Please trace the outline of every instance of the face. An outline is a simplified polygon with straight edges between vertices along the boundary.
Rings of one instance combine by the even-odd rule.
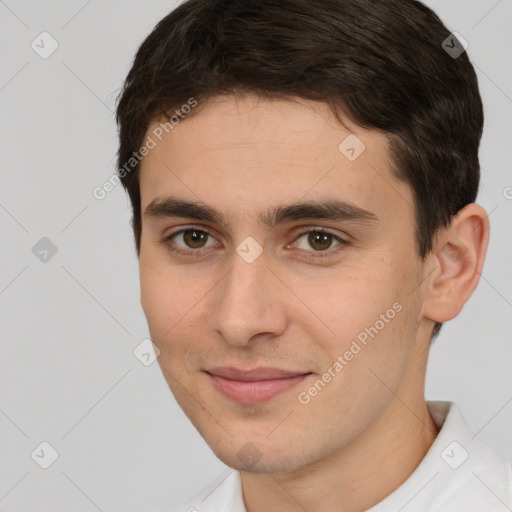
[[[414,238],[413,198],[409,186],[392,176],[385,135],[349,124],[345,128],[335,121],[324,104],[304,101],[267,100],[250,95],[240,98],[219,96],[166,134],[144,158],[140,172],[142,223],[140,262],[141,300],[153,343],[160,349],[159,364],[176,400],[218,457],[230,467],[245,471],[285,472],[312,464],[353,443],[384,414],[393,396],[388,389],[400,390],[411,399],[423,391],[421,370],[426,342],[420,335],[422,319],[422,268]],[[160,124],[155,122],[148,130],[148,136]]]

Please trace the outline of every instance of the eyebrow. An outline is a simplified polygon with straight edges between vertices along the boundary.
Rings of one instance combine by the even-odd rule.
[[[321,219],[335,221],[350,221],[362,224],[376,224],[380,221],[375,214],[350,202],[339,200],[320,199],[312,201],[300,202],[277,206],[269,209],[258,216],[261,224],[273,229],[276,225],[290,221],[308,219]],[[230,224],[221,212],[201,202],[193,202],[171,196],[153,199],[144,210],[144,217],[157,219],[162,218],[184,217],[206,222],[216,223],[230,229]]]

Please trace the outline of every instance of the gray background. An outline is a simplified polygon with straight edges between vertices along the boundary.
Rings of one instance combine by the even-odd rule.
[[[1,240],[0,261],[0,511],[130,511],[169,510],[228,469],[213,454],[177,406],[156,363],[145,367],[132,352],[149,334],[139,302],[138,266],[131,234],[129,202],[120,185],[99,202],[91,193],[115,172],[116,130],[113,115],[115,99],[137,48],[156,23],[176,5],[171,1],[48,1],[0,0],[0,142],[1,146],[0,227]],[[458,318],[446,325],[432,349],[427,378],[427,399],[455,400],[479,438],[512,460],[512,319],[511,238],[512,198],[512,128],[512,0],[433,0],[425,2],[436,10],[451,29],[460,33],[469,43],[468,51],[478,73],[487,116],[481,151],[483,174],[479,201],[490,213],[491,241],[480,285]],[[47,30],[60,46],[45,60],[31,48],[32,40],[49,50],[50,40],[41,43],[38,35]],[[35,245],[45,236],[58,248],[44,263],[32,252]],[[50,453],[47,449],[30,456],[46,440],[58,453],[58,459],[46,470],[39,466]]]

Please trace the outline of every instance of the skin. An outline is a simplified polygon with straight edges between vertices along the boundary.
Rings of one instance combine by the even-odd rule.
[[[412,190],[394,177],[384,134],[361,128],[346,120],[347,129],[335,121],[325,104],[298,99],[289,100],[263,99],[251,94],[242,97],[218,96],[168,133],[142,161],[140,175],[142,213],[153,200],[169,195],[207,204],[223,213],[230,226],[184,218],[143,217],[140,258],[141,301],[153,342],[160,349],[159,364],[177,402],[217,456],[226,464],[241,471],[244,499],[248,512],[307,510],[311,512],[327,510],[359,511],[374,506],[403,483],[425,455],[438,432],[427,408],[424,396],[425,369],[434,321],[447,321],[457,315],[477,285],[487,247],[489,227],[485,210],[476,204],[467,205],[436,237],[434,251],[422,262],[414,237],[415,225]],[[221,364],[245,368],[268,366],[314,373],[294,388],[260,405],[236,404],[215,390],[204,370]],[[273,206],[323,198],[343,199],[373,213],[379,221],[372,224],[316,219],[290,221],[271,228],[260,223],[257,215]],[[298,394],[309,389],[349,348],[360,332],[371,326],[398,301],[403,307],[306,406],[298,401]],[[337,148],[350,132],[364,142],[366,150],[352,163]],[[308,230],[321,227],[349,242],[342,245],[333,237],[324,250],[308,242]],[[252,263],[247,263],[235,250],[250,235],[264,250]],[[190,245],[190,238],[179,235],[165,242],[164,237],[190,226],[211,231],[202,244]],[[198,257],[170,252],[169,246],[195,253]],[[252,461],[238,455],[240,449],[253,451]]]

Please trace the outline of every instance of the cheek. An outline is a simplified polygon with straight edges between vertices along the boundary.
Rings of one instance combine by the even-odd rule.
[[[185,276],[177,269],[167,268],[150,263],[141,262],[141,269],[140,273],[141,305],[146,317],[152,341],[157,345],[161,352],[159,359],[160,364],[174,373],[182,373],[188,368],[193,366],[189,361],[190,355],[197,352],[198,341],[203,344],[207,341],[206,332],[208,324],[208,318],[204,311],[205,295],[214,284],[204,279],[191,279],[190,272]]]
[[[384,260],[355,264],[330,279],[297,283],[297,294],[306,297],[309,310],[318,314],[313,316],[310,312],[296,320],[308,331],[308,338],[314,341],[323,353],[322,363],[327,370],[341,355],[349,371],[344,373],[363,381],[374,378],[370,372],[370,368],[386,373],[399,374],[409,358],[414,344],[417,312],[409,294],[414,280],[413,270],[406,271],[402,265],[399,274],[395,270],[398,266]],[[343,381],[347,376],[336,381]]]
[[[321,417],[327,415],[348,431],[358,425],[362,428],[372,422],[372,417],[377,417],[392,397],[391,389],[397,389],[404,378],[414,352],[415,326],[411,319],[416,314],[413,306],[405,304],[401,301],[393,301],[394,296],[386,297],[381,295],[371,301],[361,294],[357,300],[350,301],[337,308],[338,320],[335,326],[337,336],[325,336],[316,339],[323,353],[322,373],[312,387],[300,389],[303,394],[299,397],[300,404],[306,404],[308,413]],[[360,404],[366,404],[364,412],[360,409]]]
[[[169,292],[168,286],[166,280],[161,278],[155,270],[148,270],[141,264],[140,284],[141,296],[141,305],[145,315],[152,334],[159,333],[160,338],[163,334],[161,331],[165,325],[171,326],[172,316],[174,309],[173,298],[175,295]]]
[[[141,259],[140,268],[140,275],[141,305],[147,320],[154,341],[162,342],[171,336],[174,330],[179,327],[179,320],[185,316],[189,302],[188,296],[191,292],[189,287],[183,285],[179,278],[171,272],[163,270],[163,266]]]
[[[362,265],[345,268],[338,274],[319,280],[304,281],[296,286],[297,295],[305,298],[304,301],[312,312],[318,313],[316,323],[324,325],[324,333],[330,332],[333,339],[350,339],[366,328],[378,321],[381,314],[386,312],[400,296],[400,292],[391,278],[389,268],[383,267],[377,270],[375,263],[370,271]]]

